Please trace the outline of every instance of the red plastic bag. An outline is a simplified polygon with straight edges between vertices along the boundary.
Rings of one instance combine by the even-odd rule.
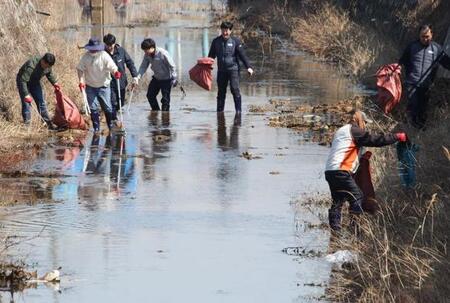
[[[380,67],[376,73],[377,81],[376,85],[378,90],[377,100],[379,105],[383,108],[384,113],[389,113],[400,101],[402,93],[402,88],[400,74],[401,76],[401,66],[398,64],[388,64]]]
[[[375,193],[371,178],[370,167],[370,162],[369,160],[372,154],[371,152],[367,151],[361,158],[359,167],[354,177],[355,182],[364,194],[364,199],[362,203],[362,207],[364,211],[373,214],[379,210],[379,206],[375,198]]]
[[[214,59],[207,57],[198,59],[197,64],[193,68],[189,70],[189,75],[191,80],[193,81],[201,87],[209,91],[211,90],[212,86],[213,78],[212,74]]]
[[[77,129],[86,129],[86,124],[75,103],[67,97],[68,96],[63,95],[61,91],[55,91],[56,99],[56,103],[55,114],[53,118],[53,123],[60,128]]]

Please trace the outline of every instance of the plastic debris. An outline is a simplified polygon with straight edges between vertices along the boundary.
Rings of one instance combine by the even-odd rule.
[[[325,258],[328,262],[337,264],[341,265],[344,263],[352,263],[356,262],[358,257],[356,253],[348,250],[339,250],[335,252],[336,253],[326,255]]]

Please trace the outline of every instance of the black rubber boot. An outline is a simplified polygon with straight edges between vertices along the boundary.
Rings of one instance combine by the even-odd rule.
[[[339,211],[332,209],[331,208],[328,212],[329,222],[330,228],[335,231],[340,231],[341,229],[341,214]]]
[[[113,113],[111,112],[105,112],[104,115],[105,113],[106,122],[109,130],[111,130],[113,126]]]

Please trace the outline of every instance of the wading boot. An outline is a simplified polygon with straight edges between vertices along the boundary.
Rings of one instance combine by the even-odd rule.
[[[330,228],[334,231],[340,231],[341,229],[341,215],[340,211],[338,211],[330,209],[328,212],[329,222]]]

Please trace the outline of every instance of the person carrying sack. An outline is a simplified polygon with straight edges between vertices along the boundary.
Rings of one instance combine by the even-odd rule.
[[[34,100],[37,106],[39,114],[41,115],[42,119],[47,125],[49,129],[56,129],[51,120],[48,113],[43,90],[40,81],[44,74],[57,92],[61,88],[57,81],[57,76],[53,73],[52,68],[56,60],[54,55],[50,53],[47,53],[43,56],[35,56],[26,61],[19,70],[16,79],[17,86],[21,100],[23,121],[25,125],[29,125],[31,120],[31,104]]]
[[[330,188],[332,199],[332,205],[328,211],[330,228],[335,231],[340,231],[341,227],[341,209],[346,200],[350,203],[350,215],[358,215],[363,212],[362,205],[364,197],[363,193],[356,183],[353,177],[359,166],[359,160],[363,153],[363,147],[380,147],[400,142],[407,142],[407,136],[404,132],[384,134],[371,134],[365,130],[366,123],[371,123],[364,112],[360,111],[351,111],[350,116],[349,123],[343,126],[336,131],[333,138],[330,152],[326,163],[325,176]]]

